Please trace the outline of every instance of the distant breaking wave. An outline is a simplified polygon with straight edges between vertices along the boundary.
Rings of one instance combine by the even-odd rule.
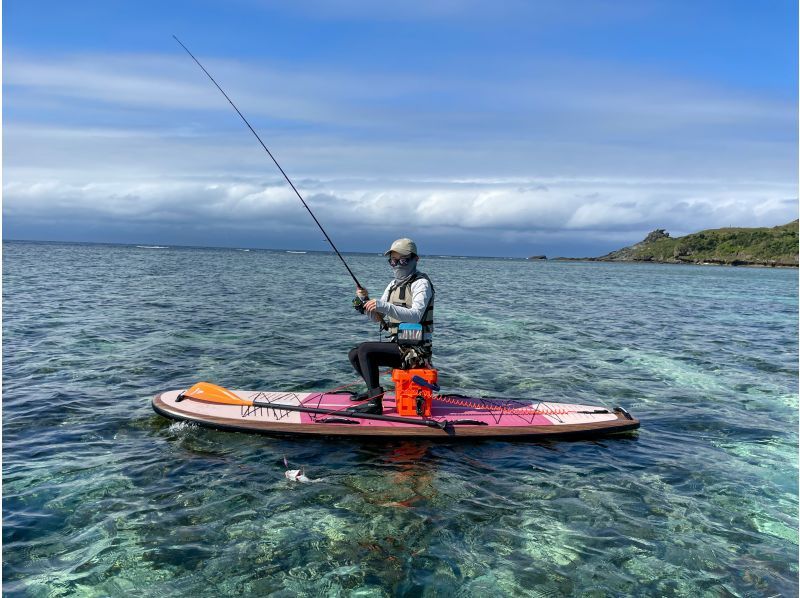
[[[166,246],[148,246],[138,245],[135,247],[139,248],[148,249],[166,249],[170,247]]]
[[[304,251],[295,251],[287,250],[286,253],[295,254],[305,254],[308,252]]]

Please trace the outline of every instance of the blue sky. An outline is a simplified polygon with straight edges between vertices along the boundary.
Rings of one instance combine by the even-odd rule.
[[[295,2],[236,0],[225,2],[14,2],[3,3],[3,233],[5,239],[27,239],[325,249],[322,235],[230,107],[170,36],[174,33],[198,56],[246,114],[343,251],[375,251],[400,235],[416,237],[423,253],[475,255],[597,255],[637,241],[654,228],[667,228],[674,236],[718,226],[773,226],[797,218],[797,6],[792,2],[507,1]]]

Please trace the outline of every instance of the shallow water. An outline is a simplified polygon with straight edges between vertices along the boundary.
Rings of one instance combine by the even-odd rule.
[[[643,422],[638,433],[592,441],[532,443],[490,441],[456,444],[273,438],[215,431],[163,420],[149,408],[152,394],[203,379],[238,388],[326,389],[354,380],[345,355],[351,346],[378,335],[349,305],[353,287],[337,258],[329,254],[6,242],[3,259],[3,595],[53,596],[180,595],[532,595],[789,596],[798,594],[798,301],[797,270],[432,258],[420,261],[437,288],[436,366],[447,391],[625,406]],[[375,296],[388,281],[388,267],[379,256],[353,255],[347,261]],[[283,456],[312,478],[326,478],[315,484],[292,483],[284,477]]]

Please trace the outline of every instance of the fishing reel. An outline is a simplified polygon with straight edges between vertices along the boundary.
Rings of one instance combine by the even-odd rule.
[[[353,307],[358,313],[363,314],[365,313],[365,305],[369,300],[369,296],[361,297],[357,295],[353,298],[352,303]]]

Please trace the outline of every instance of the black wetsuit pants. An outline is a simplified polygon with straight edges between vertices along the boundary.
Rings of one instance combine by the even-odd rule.
[[[369,390],[379,387],[379,366],[398,368],[402,365],[402,355],[397,344],[393,342],[363,342],[350,351],[348,357],[356,372],[363,377]]]

